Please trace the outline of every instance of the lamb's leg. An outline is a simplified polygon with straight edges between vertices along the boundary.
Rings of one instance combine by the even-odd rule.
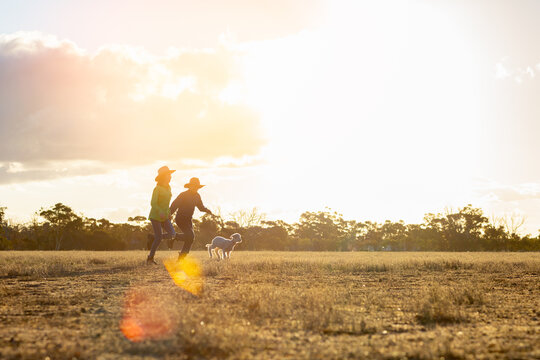
[[[212,258],[212,251],[213,247],[210,245],[211,246],[207,246],[208,252],[209,253],[209,257]]]

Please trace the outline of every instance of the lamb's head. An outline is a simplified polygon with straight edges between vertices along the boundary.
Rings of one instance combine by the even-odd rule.
[[[240,243],[242,242],[241,235],[239,233],[236,233],[232,234],[230,238],[231,238],[231,240],[235,243]]]

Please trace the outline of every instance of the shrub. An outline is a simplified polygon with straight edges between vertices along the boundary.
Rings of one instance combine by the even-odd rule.
[[[2,235],[0,235],[0,250],[9,250],[13,249],[13,246],[11,242],[7,238]]]

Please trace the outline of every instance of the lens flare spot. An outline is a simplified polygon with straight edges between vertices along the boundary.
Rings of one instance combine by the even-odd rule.
[[[183,260],[179,261],[172,259],[168,259],[164,260],[164,264],[174,283],[181,288],[195,295],[201,294],[203,281],[201,268],[198,262],[194,258],[188,255]]]
[[[144,334],[142,329],[134,318],[126,317],[121,320],[120,329],[125,337],[134,342],[138,342],[144,340]]]
[[[142,288],[136,288],[128,291],[125,297],[123,318],[120,322],[120,330],[127,339],[133,342],[138,342],[150,339],[159,339],[164,338],[172,334],[176,329],[178,322],[177,314],[174,310],[174,305],[169,303],[168,299],[160,295],[159,291]]]

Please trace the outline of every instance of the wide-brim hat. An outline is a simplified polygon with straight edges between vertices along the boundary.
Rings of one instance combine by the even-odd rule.
[[[155,181],[158,181],[163,175],[170,174],[174,173],[176,170],[172,170],[167,167],[169,166],[164,166],[158,169],[158,175],[156,176]]]
[[[190,189],[194,189],[192,188],[199,189],[205,186],[206,185],[201,185],[199,179],[195,177],[190,179],[189,183],[185,184],[184,187]]]

